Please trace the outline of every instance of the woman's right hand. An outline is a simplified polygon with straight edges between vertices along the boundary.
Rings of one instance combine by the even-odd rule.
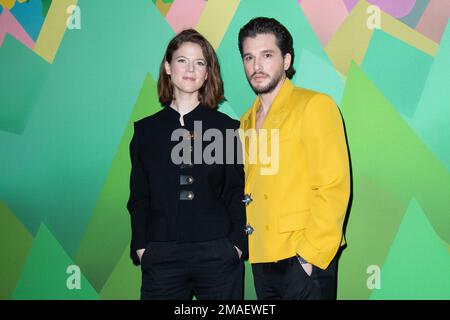
[[[140,249],[136,250],[136,252],[139,258],[140,263],[141,262],[143,254],[145,253],[143,252],[147,249]]]

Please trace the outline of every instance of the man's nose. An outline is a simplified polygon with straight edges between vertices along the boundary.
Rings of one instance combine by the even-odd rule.
[[[262,67],[261,60],[259,58],[255,58],[254,61],[254,66],[255,72],[257,72],[262,71]]]

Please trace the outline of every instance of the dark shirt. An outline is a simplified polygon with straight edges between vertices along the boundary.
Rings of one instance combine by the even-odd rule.
[[[239,129],[239,122],[220,112],[199,105],[193,110],[183,116],[184,126],[179,123],[180,114],[168,105],[157,113],[134,123],[134,133],[130,146],[130,153],[132,165],[130,184],[130,197],[127,205],[131,218],[132,235],[131,244],[131,258],[135,264],[140,264],[135,250],[146,248],[149,241],[166,241],[189,242],[205,241],[226,237],[243,252],[243,257],[247,257],[247,238],[244,230],[246,222],[245,213],[245,206],[242,201],[244,190],[244,173],[241,156],[242,151],[239,138],[234,137],[232,147],[226,143],[227,131]],[[202,133],[209,129],[215,129],[223,135],[221,148],[212,148],[218,145],[216,140],[202,142]],[[183,156],[183,160],[190,159],[179,163],[174,163],[173,150],[179,150],[181,140],[190,147],[174,154]],[[186,129],[180,131],[186,133],[183,138],[172,141],[171,136],[176,129]],[[204,153],[213,155],[215,160],[222,159],[214,163],[205,163],[205,158],[197,158]],[[227,163],[227,153],[229,158],[234,163]]]

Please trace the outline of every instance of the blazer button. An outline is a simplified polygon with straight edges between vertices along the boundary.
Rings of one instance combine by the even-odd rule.
[[[247,224],[244,229],[244,230],[247,235],[251,235],[252,234],[254,230],[253,227],[252,227],[248,224]]]
[[[181,191],[180,190],[179,200],[193,200],[194,198],[194,193],[192,191],[188,191],[185,190]]]
[[[180,185],[189,185],[193,184],[194,180],[193,176],[189,175],[180,175]]]
[[[245,198],[241,201],[244,202],[247,207],[253,200],[251,197],[251,194],[245,194],[244,197]]]

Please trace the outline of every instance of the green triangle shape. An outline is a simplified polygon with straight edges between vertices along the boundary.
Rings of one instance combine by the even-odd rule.
[[[19,277],[21,268],[25,262],[28,252],[32,244],[33,237],[23,225],[2,201],[0,203],[0,259],[1,263],[0,282],[0,300],[10,299]]]
[[[426,214],[439,236],[446,241],[450,242],[450,199],[448,195],[450,188],[450,173],[419,138],[401,116],[354,62],[351,67],[349,76],[344,94],[342,111],[345,123],[352,163],[353,177],[357,178],[362,175],[368,176],[394,197],[402,201],[407,205],[414,195],[422,205]]]
[[[156,112],[161,109],[158,98],[156,83],[149,74],[147,74],[129,120],[126,127],[93,212],[88,224],[75,259],[96,289],[100,291],[120,258],[125,247],[129,244],[131,237],[131,231],[129,214],[126,207],[129,195],[129,182],[131,166],[129,156],[129,146],[134,130],[133,122]]]
[[[295,70],[298,70],[293,80],[294,84],[304,88],[325,93],[331,96],[336,103],[340,105],[344,88],[344,83],[330,62],[328,63],[308,50],[304,48],[297,54]]]
[[[407,120],[412,118],[416,110],[433,61],[433,57],[398,39],[380,30],[375,30],[373,34],[368,48],[361,66],[365,73],[383,93],[396,109]]]
[[[0,68],[2,76],[0,78],[0,95],[1,99],[0,118],[0,130],[22,135],[38,95],[49,70],[49,64],[22,43],[10,35],[6,34],[3,45],[0,49]]]
[[[413,198],[403,219],[395,239],[391,247],[387,257],[381,269],[381,289],[373,289],[372,299],[450,299],[450,279],[449,275],[450,265],[450,255],[447,250],[442,241],[437,235],[417,201]]]
[[[81,271],[80,278],[80,289],[69,289],[67,283],[73,275],[73,273],[67,273],[68,267],[75,265],[71,258],[64,250],[61,245],[54,237],[45,225],[41,224],[33,243],[25,264],[21,272],[18,282],[13,294],[13,299],[20,300],[32,300],[36,299],[41,300],[60,299],[64,300],[75,299],[99,299],[97,292],[92,287]]]
[[[353,201],[345,234],[348,245],[343,252],[339,261],[338,286],[338,299],[369,299],[371,292],[367,287],[366,283],[368,275],[366,271],[368,266],[373,265],[382,265],[385,259],[387,253],[394,239],[402,217],[407,207],[404,202],[382,188],[382,186],[368,177],[363,175],[355,176],[353,187]]]
[[[345,122],[352,165],[353,187],[353,200],[346,231],[348,246],[342,256],[339,274],[340,279],[338,297],[346,299],[367,299],[371,294],[365,286],[367,276],[366,271],[368,266],[373,264],[382,265],[411,198],[415,196],[425,209],[429,220],[440,237],[447,241],[450,237],[449,215],[450,209],[450,198],[447,193],[450,188],[450,174],[442,164],[418,137],[401,116],[389,103],[379,90],[375,87],[356,64],[352,64],[348,76],[341,109]]]
[[[127,300],[131,299],[135,300],[140,299],[141,275],[140,267],[134,266],[130,261],[130,248],[127,246],[114,269],[105,284],[100,294],[102,299],[109,300]]]
[[[245,261],[244,264],[245,268],[244,279],[244,299],[247,300],[257,300],[256,293],[254,286],[254,281],[251,264],[247,261]]]
[[[220,106],[218,110],[218,111],[223,113],[229,116],[234,119],[239,121],[239,117],[236,113],[235,111],[227,101],[224,101]]]
[[[420,101],[413,119],[410,123],[418,135],[445,165],[450,172],[450,131],[448,130],[450,127],[450,90],[448,90],[450,83],[450,23],[448,23],[439,48],[425,84]]]
[[[70,255],[75,255],[105,180],[145,77],[149,72],[154,78],[158,77],[160,64],[167,44],[174,33],[155,6],[148,0],[135,0],[131,6],[125,1],[94,0],[78,0],[82,13],[82,29],[65,33],[57,54],[43,81],[35,78],[29,85],[34,91],[35,84],[42,84],[32,100],[33,109],[26,125],[26,129],[20,137],[9,134],[0,134],[0,145],[13,145],[0,159],[0,167],[12,168],[0,178],[0,190],[16,186],[18,190],[34,190],[26,193],[26,200],[14,194],[4,198],[31,232],[36,233],[41,221],[46,221],[55,235]],[[28,100],[26,90],[22,90],[15,98]],[[17,60],[14,56],[8,57],[2,63],[11,63]],[[3,80],[3,66],[1,62],[1,72]],[[0,123],[3,118],[0,110]],[[3,108],[3,96],[0,103]],[[15,209],[22,206],[22,210]]]

